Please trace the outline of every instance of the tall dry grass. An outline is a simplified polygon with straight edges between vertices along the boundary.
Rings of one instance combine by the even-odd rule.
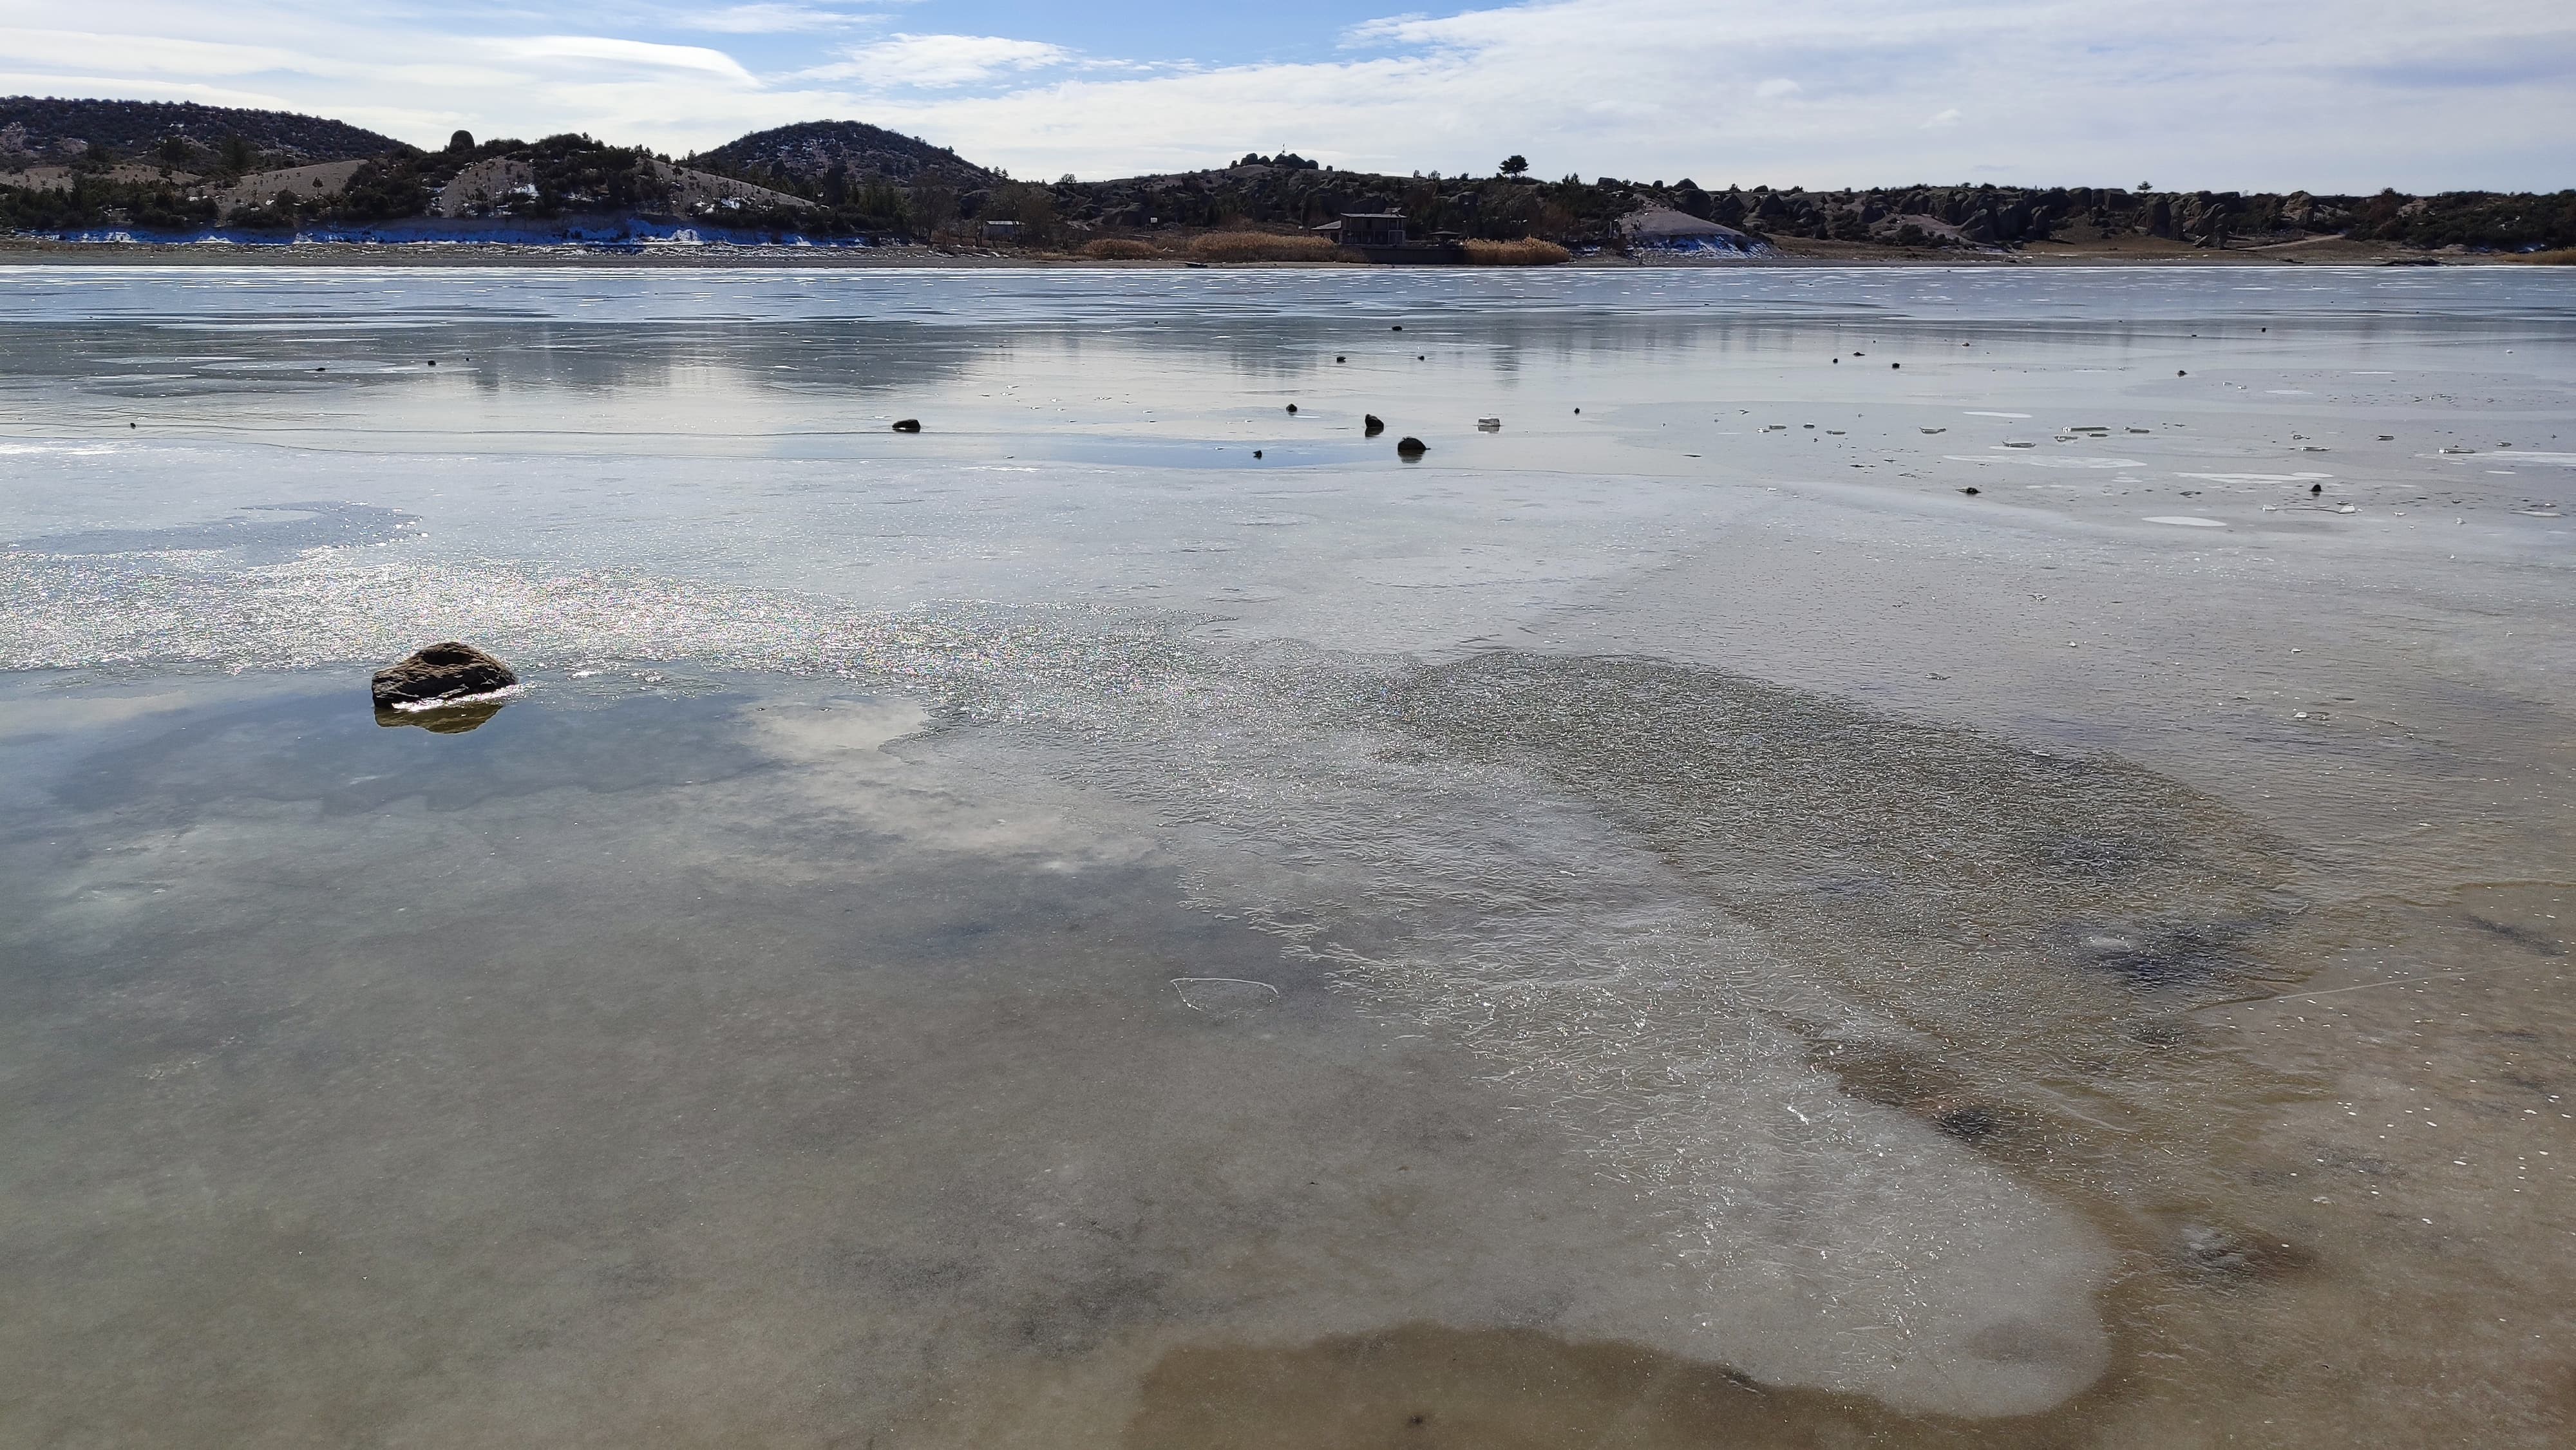
[[[2544,265],[2576,265],[2576,248],[2563,248],[2536,253],[2526,254],[2516,259],[2523,262]]]
[[[1514,241],[1500,241],[1473,239],[1462,242],[1469,265],[1488,266],[1538,266],[1559,264],[1570,260],[1571,254],[1565,247],[1543,239],[1528,238]]]
[[[1088,258],[1098,260],[1146,260],[1160,257],[1164,253],[1146,241],[1129,238],[1100,238],[1087,243],[1082,249],[1082,254]]]
[[[1206,233],[1191,240],[1188,251],[1194,259],[1210,262],[1297,262],[1334,260],[1339,253],[1335,243],[1325,238],[1307,235],[1286,235],[1249,231]]]

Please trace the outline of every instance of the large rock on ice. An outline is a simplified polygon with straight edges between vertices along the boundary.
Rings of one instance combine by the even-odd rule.
[[[373,699],[380,709],[402,704],[457,699],[496,692],[519,683],[516,673],[502,661],[468,644],[453,641],[430,644],[373,675]]]

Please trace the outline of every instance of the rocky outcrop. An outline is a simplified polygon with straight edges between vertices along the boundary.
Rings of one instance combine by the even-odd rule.
[[[731,178],[672,164],[649,156],[615,154],[615,177],[559,175],[532,155],[506,155],[478,161],[459,169],[436,193],[428,210],[440,218],[548,215],[564,210],[619,204],[678,215],[722,218],[725,213],[745,210],[809,211],[813,204],[801,198]]]
[[[518,676],[509,666],[484,651],[462,642],[450,641],[428,645],[372,676],[372,695],[379,710],[491,694],[518,684]]]

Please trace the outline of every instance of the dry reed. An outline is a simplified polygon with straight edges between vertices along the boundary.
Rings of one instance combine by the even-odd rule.
[[[1250,231],[1230,231],[1202,234],[1189,242],[1189,254],[1196,259],[1209,262],[1279,262],[1330,261],[1338,255],[1338,247],[1329,239],[1308,235],[1287,235]]]
[[[1512,241],[1468,240],[1462,244],[1468,264],[1482,266],[1540,266],[1564,263],[1572,257],[1568,249],[1556,243],[1536,238],[1526,238]]]
[[[1101,238],[1089,242],[1082,249],[1082,254],[1088,258],[1098,260],[1147,260],[1162,256],[1161,251],[1148,242],[1130,238]]]

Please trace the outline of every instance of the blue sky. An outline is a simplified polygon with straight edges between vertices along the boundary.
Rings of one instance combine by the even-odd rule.
[[[2332,190],[2576,187],[2576,6],[2561,0],[1534,0],[1422,9],[1339,0],[1279,6],[1002,0],[745,0],[570,4],[484,0],[0,0],[0,92],[199,100],[329,114],[428,145],[461,126],[484,136],[580,130],[681,154],[763,126],[814,118],[861,118],[924,136],[1022,176],[1106,176],[1195,167],[1284,146],[1338,165],[1390,170],[1488,170],[1504,153],[1525,153],[1541,173],[1824,186],[1950,181]]]

